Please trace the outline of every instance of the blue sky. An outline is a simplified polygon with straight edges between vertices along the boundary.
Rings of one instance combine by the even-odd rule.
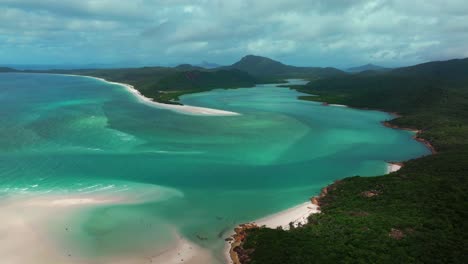
[[[347,67],[371,62],[387,66],[407,65],[434,60],[468,57],[468,1],[464,0],[368,0],[287,0],[232,0],[128,0],[0,0],[0,64],[57,64],[122,63],[132,65],[162,65],[184,63],[198,63],[204,60],[229,65],[248,53],[266,56],[294,65]]]

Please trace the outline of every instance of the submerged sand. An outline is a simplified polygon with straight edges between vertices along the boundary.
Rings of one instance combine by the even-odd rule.
[[[114,256],[109,256],[94,258],[79,256],[67,251],[51,231],[51,226],[56,230],[68,231],[67,220],[84,210],[93,206],[126,203],[132,203],[122,197],[117,197],[97,195],[80,195],[64,196],[44,194],[8,196],[0,202],[0,217],[2,221],[0,228],[0,254],[2,258],[2,263],[14,264],[35,263],[75,263],[79,264],[110,263],[126,264],[149,263],[182,263],[203,264],[213,262],[213,258],[209,251],[202,248],[175,233],[178,238],[175,244],[170,245],[164,250],[155,248],[153,252],[136,252],[132,255]]]

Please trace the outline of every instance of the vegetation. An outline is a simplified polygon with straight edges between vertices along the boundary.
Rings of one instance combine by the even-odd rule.
[[[308,225],[288,231],[260,228],[248,230],[243,247],[249,254],[250,264],[303,263],[464,263],[468,257],[468,139],[468,59],[424,64],[398,69],[383,73],[368,72],[313,81],[305,86],[292,88],[319,96],[306,96],[301,99],[345,104],[355,107],[380,109],[399,113],[403,115],[389,122],[393,125],[423,130],[418,136],[431,142],[438,149],[438,154],[408,161],[400,171],[388,175],[375,177],[351,177],[338,182],[327,188],[328,194],[319,199],[322,213],[310,216]]]
[[[287,65],[277,61],[264,57],[251,55],[247,55],[241,59],[241,60],[225,68],[237,69],[248,73],[258,78],[263,78],[270,79],[275,78],[279,79],[290,78],[303,78],[312,80],[327,77],[338,75],[344,75],[345,73],[337,69],[333,68],[309,67],[299,67]]]

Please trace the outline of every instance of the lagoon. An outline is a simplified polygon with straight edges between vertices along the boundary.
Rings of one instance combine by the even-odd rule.
[[[237,224],[257,219],[304,202],[334,180],[356,175],[369,176],[385,174],[388,161],[402,161],[431,153],[426,147],[412,138],[413,132],[383,127],[381,122],[392,118],[390,114],[378,111],[367,111],[298,100],[299,92],[271,84],[247,88],[218,90],[181,96],[182,104],[236,112],[240,115],[224,116],[189,115],[160,108],[144,103],[120,85],[85,77],[38,74],[6,73],[0,75],[0,205],[3,218],[7,220],[0,229],[10,240],[0,241],[0,252],[7,256],[43,240],[42,248],[23,254],[23,262],[43,257],[51,261],[66,261],[70,263],[158,263],[191,263],[223,263],[224,239]],[[22,241],[20,236],[34,233],[32,240]]]

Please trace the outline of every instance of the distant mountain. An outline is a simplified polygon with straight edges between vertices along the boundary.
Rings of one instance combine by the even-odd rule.
[[[6,67],[0,67],[0,72],[16,72],[17,70],[12,68]]]
[[[416,65],[407,67],[398,68],[391,71],[391,73],[395,75],[406,76],[414,76],[423,77],[429,79],[440,79],[451,82],[461,80],[468,80],[468,57],[463,59],[455,59],[444,61],[435,61]]]
[[[19,70],[52,70],[56,69],[65,70],[90,69],[111,69],[122,68],[135,67],[139,67],[143,65],[135,64],[109,64],[92,63],[88,64],[4,64],[0,65],[0,67],[6,67],[13,68]]]
[[[204,68],[202,67],[189,64],[181,64],[175,67],[174,68],[174,69],[186,71],[195,70],[203,70]]]
[[[358,73],[356,72],[371,71],[387,71],[391,69],[389,68],[388,68],[372,64],[368,64],[360,66],[349,68],[346,70],[349,72]]]
[[[328,68],[314,67],[301,67],[286,65],[280,62],[264,57],[252,55],[247,55],[237,62],[225,68],[236,69],[247,72],[252,75],[258,77],[267,77],[290,78],[305,78],[314,79],[345,74],[340,70],[329,67]]]
[[[447,105],[448,96],[451,100],[460,97],[462,92],[464,96],[468,96],[468,58],[424,63],[408,67],[404,67],[382,72],[364,72],[343,76],[317,80],[306,85],[302,91],[321,96],[310,97],[311,100],[322,100],[331,103],[344,104],[362,108],[367,107],[406,114],[423,110],[429,111],[436,106],[443,105],[451,109],[451,105]]]
[[[202,63],[195,65],[206,69],[212,69],[216,68],[221,67],[223,66],[215,63],[204,61]]]

